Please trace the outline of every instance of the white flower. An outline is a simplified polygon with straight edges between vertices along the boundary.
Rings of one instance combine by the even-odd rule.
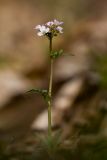
[[[44,25],[40,26],[42,25],[38,25],[34,28],[40,31],[36,34],[39,36],[43,36],[50,31],[50,29]]]
[[[51,26],[55,25],[56,26],[62,25],[64,23],[62,22],[61,22],[55,19],[54,21],[50,21],[46,23],[46,25],[51,27]]]
[[[63,28],[59,26],[55,29],[60,33],[63,33]]]
[[[34,29],[38,29],[38,31],[41,27],[41,25],[37,25]]]
[[[57,20],[55,18],[54,21],[50,21],[43,25],[38,25],[33,29],[37,29],[39,32],[36,34],[39,36],[45,36],[45,35],[49,38],[54,38],[52,37],[59,35],[57,34],[62,34],[63,32],[63,28],[60,26],[64,23]]]
[[[63,22],[61,22],[55,19],[53,22],[55,26],[56,24],[58,26],[63,24]]]
[[[55,23],[52,21],[50,21],[46,23],[47,26],[51,26]]]

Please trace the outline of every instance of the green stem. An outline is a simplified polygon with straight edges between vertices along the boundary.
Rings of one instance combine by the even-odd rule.
[[[50,97],[48,101],[48,135],[51,139],[52,134],[51,127],[51,114],[52,100],[52,86],[53,72],[53,60],[51,57],[50,61],[51,65],[50,63],[51,67],[50,65],[51,69],[50,67],[50,73],[49,86],[49,91],[48,89],[49,97]],[[50,42],[49,46],[50,50],[49,49],[51,55],[52,47],[52,37],[50,37]]]

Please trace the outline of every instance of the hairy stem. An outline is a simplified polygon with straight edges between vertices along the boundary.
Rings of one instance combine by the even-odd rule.
[[[51,62],[50,67],[50,74],[49,85],[49,89],[48,94],[49,92],[49,97],[50,97],[48,101],[48,134],[50,138],[52,136],[51,125],[51,114],[52,100],[52,86],[53,72],[53,60],[54,59],[50,58],[50,64]],[[50,37],[50,40],[49,49],[51,55],[52,47],[52,37]]]

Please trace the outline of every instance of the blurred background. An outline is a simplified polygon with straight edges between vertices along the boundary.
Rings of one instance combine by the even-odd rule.
[[[46,89],[48,86],[50,67],[48,52],[49,43],[47,39],[38,37],[34,28],[36,25],[45,23],[50,20],[57,19],[64,22],[64,34],[54,38],[53,43],[54,50],[63,49],[65,54],[54,62],[53,94],[52,123],[53,132],[61,128],[61,135],[64,142],[68,144],[72,142],[71,148],[76,148],[76,159],[83,160],[90,158],[94,160],[107,159],[106,149],[107,145],[107,90],[106,92],[107,86],[107,0],[61,0],[57,1],[47,0],[0,0],[0,145],[8,142],[10,149],[1,149],[1,155],[5,156],[4,151],[13,153],[13,147],[15,151],[22,147],[27,152],[34,152],[33,147],[37,138],[32,134],[37,133],[46,133],[48,125],[47,120],[47,107],[44,101],[40,96],[33,93],[28,93],[27,91],[33,88],[42,88]],[[28,146],[26,148],[25,141]],[[29,144],[31,148],[29,150]]]

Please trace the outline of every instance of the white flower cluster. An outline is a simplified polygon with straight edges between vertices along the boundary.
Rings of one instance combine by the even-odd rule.
[[[33,29],[37,29],[39,32],[36,34],[39,36],[44,36],[45,35],[52,38],[53,36],[57,36],[57,34],[62,34],[63,32],[63,28],[60,26],[64,23],[62,22],[61,22],[55,19],[54,21],[50,21],[43,25],[38,25]]]

